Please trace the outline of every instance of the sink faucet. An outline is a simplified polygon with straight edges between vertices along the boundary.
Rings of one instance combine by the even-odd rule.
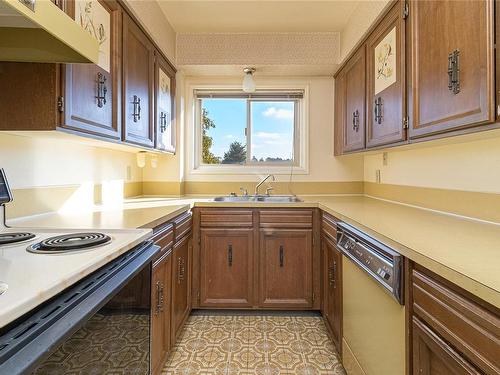
[[[259,195],[258,191],[260,186],[269,178],[271,177],[273,182],[275,179],[274,175],[270,174],[269,174],[265,177],[256,185],[255,190],[255,194],[256,196]]]

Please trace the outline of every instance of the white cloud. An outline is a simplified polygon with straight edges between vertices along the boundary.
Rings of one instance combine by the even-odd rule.
[[[282,135],[278,133],[262,132],[256,132],[253,136],[258,137],[256,138],[275,140],[279,140],[281,136]]]
[[[230,134],[226,135],[225,134],[224,139],[234,139],[235,137],[234,135]]]
[[[288,120],[294,118],[294,111],[292,110],[280,108],[279,109],[275,107],[269,107],[269,108],[265,110],[265,111],[261,113],[266,117],[270,117],[278,119],[284,119]]]

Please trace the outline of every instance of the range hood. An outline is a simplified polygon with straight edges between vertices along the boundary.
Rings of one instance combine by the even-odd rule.
[[[50,0],[0,0],[0,61],[37,62],[82,63],[97,63],[98,57],[98,42]]]

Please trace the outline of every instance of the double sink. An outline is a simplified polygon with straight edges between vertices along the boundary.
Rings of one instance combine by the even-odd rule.
[[[289,195],[272,195],[274,196],[266,195],[243,195],[239,196],[233,195],[223,196],[215,197],[214,200],[216,202],[257,202],[280,203],[285,203],[302,202],[302,200],[295,196]]]

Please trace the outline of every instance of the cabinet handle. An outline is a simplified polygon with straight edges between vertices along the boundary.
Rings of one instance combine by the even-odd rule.
[[[133,121],[136,122],[139,120],[140,120],[141,104],[141,100],[136,94],[135,96],[134,94],[132,103],[133,105],[133,114],[132,112]]]
[[[457,49],[453,51],[448,55],[448,89],[456,95],[460,92],[460,82],[459,71],[460,73],[459,64],[459,57],[460,51]]]
[[[336,280],[335,280],[337,272],[337,264],[336,260],[334,260],[333,265],[332,280],[332,284],[335,290],[336,286]]]
[[[165,131],[167,127],[167,114],[165,112],[161,112],[160,115],[160,131],[161,133],[165,132]]]
[[[352,121],[353,129],[354,130],[357,132],[359,131],[359,111],[356,109],[353,113],[353,117]]]
[[[233,261],[233,251],[231,243],[228,247],[228,263],[231,268]]]
[[[283,245],[280,245],[279,252],[279,257],[280,267],[283,267],[284,265],[284,249]]]
[[[379,97],[375,99],[374,113],[375,117],[375,121],[377,124],[381,124],[382,122],[383,117],[382,113],[383,105],[383,101],[381,97]]]
[[[106,82],[106,78],[102,73],[98,72],[97,75],[97,94],[95,97],[97,100],[97,105],[100,109],[101,108],[106,104],[106,97],[107,91]]]
[[[157,281],[156,284],[156,298],[155,315],[158,315],[162,310],[162,303],[163,299],[162,294],[162,285],[160,281]]]
[[[178,258],[178,276],[177,281],[179,284],[184,281],[185,277],[185,260],[183,257],[179,257],[181,258]]]

